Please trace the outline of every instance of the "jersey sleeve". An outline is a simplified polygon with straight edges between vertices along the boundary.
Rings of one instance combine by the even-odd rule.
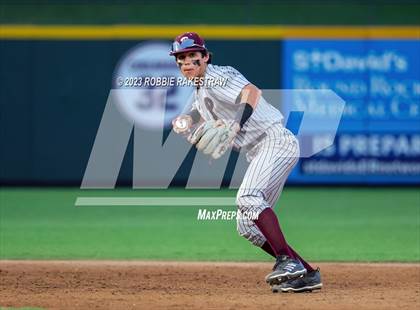
[[[217,69],[213,66],[209,66],[206,74],[215,79],[219,79],[225,82],[220,85],[215,85],[209,88],[208,92],[218,100],[232,104],[236,104],[239,103],[239,96],[243,88],[250,83],[241,73],[232,67],[228,66],[224,67],[217,67]]]

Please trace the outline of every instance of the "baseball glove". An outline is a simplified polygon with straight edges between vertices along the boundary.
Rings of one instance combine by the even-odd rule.
[[[207,154],[216,159],[220,158],[232,145],[235,137],[239,130],[239,124],[234,121],[221,120],[213,121],[214,120],[205,122],[198,127],[188,138],[189,142],[196,145],[197,149],[205,154]]]

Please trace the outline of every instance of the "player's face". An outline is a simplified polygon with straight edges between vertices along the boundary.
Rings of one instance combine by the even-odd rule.
[[[193,52],[189,52],[181,53],[176,56],[176,61],[182,73],[186,78],[191,79],[197,77],[203,77],[206,66],[206,63],[208,59],[208,55],[204,56],[199,52],[195,51]]]

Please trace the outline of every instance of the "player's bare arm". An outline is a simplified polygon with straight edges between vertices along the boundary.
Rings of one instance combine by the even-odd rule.
[[[245,104],[247,103],[255,110],[257,106],[261,96],[261,91],[259,88],[252,84],[247,84],[243,89],[241,93],[241,100],[240,102]]]

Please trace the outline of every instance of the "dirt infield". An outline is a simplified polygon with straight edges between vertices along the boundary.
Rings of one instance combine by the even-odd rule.
[[[326,263],[320,264],[323,278],[324,288],[319,292],[297,294],[293,293],[272,294],[263,279],[270,269],[272,264],[260,263],[212,263],[140,262],[76,261],[0,261],[0,306],[15,307],[31,306],[52,309],[232,309],[412,309],[420,307],[420,264],[350,264]]]

